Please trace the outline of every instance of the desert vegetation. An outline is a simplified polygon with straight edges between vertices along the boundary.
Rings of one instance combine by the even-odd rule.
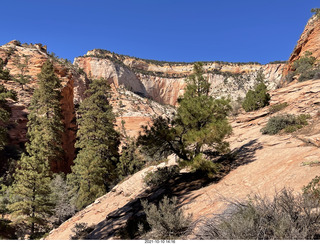
[[[293,132],[299,129],[308,124],[307,119],[309,119],[311,115],[305,114],[301,114],[297,116],[290,114],[283,114],[275,116],[274,116],[269,119],[267,125],[263,128],[261,130],[262,134],[266,134],[273,135],[278,133],[281,131],[285,131],[283,132],[289,133]]]
[[[256,80],[257,83],[254,89],[255,90],[250,90],[248,91],[242,104],[243,109],[247,112],[254,111],[261,108],[266,106],[269,105],[270,95],[271,94],[267,93],[267,88],[265,84],[265,78],[262,72],[258,72]]]
[[[320,234],[319,229],[320,225],[319,212],[319,198],[314,198],[307,194],[302,194],[296,195],[290,190],[284,189],[274,195],[273,199],[257,195],[251,196],[247,201],[231,202],[227,210],[223,213],[204,220],[203,223],[196,234],[199,239],[232,240],[300,240],[320,239]]]

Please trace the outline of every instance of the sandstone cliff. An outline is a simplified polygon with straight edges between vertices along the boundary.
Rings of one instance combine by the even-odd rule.
[[[307,51],[311,52],[314,57],[319,60],[320,58],[320,18],[319,18],[315,15],[310,18],[293,51],[288,61],[288,65],[284,68],[284,76],[288,74],[289,71],[292,71],[292,66],[293,62],[297,60],[304,55]]]
[[[192,73],[193,63],[184,63],[166,62],[151,60],[145,60],[123,55],[115,54],[105,50],[96,49],[89,52],[83,57],[77,57],[73,63],[81,68],[90,76],[97,78],[103,77],[113,82],[117,86],[122,85],[138,94],[148,97],[162,104],[176,105],[178,97],[183,95],[186,77]],[[247,91],[255,85],[255,79],[259,71],[262,71],[268,81],[267,85],[270,90],[275,89],[281,81],[284,64],[272,64],[262,65],[255,63],[250,63],[246,64],[240,63],[212,62],[204,62],[204,68],[208,77],[212,90],[211,95],[216,97],[229,96],[235,100],[239,97],[244,97]]]

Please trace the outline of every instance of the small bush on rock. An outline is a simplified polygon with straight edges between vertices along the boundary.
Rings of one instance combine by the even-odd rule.
[[[71,240],[85,240],[87,235],[91,232],[92,232],[94,228],[92,227],[87,227],[89,226],[85,223],[77,223],[73,229],[72,230],[74,234],[75,235],[71,236]]]
[[[159,239],[166,240],[177,239],[181,236],[185,234],[189,227],[191,222],[191,214],[185,217],[182,210],[177,208],[177,197],[170,199],[165,196],[160,202],[158,207],[153,204],[149,204],[146,200],[141,202],[145,212],[147,221],[151,229],[151,231],[145,234],[144,239]],[[139,231],[144,231],[141,230],[141,226]]]
[[[264,128],[261,129],[262,134],[265,134],[274,135],[278,133],[282,130],[283,130],[287,133],[295,132],[298,128],[299,129],[308,124],[307,119],[309,119],[311,115],[306,114],[302,114],[298,116],[297,116],[290,114],[281,114],[283,115],[278,115],[270,118],[267,124]]]
[[[271,113],[275,113],[287,107],[288,106],[287,102],[283,102],[285,103],[281,103],[273,105],[270,106],[269,111]]]
[[[159,168],[155,171],[154,172],[150,172],[145,176],[144,181],[147,186],[153,187],[158,186],[170,180],[171,179],[176,177],[179,173],[179,167],[175,165],[175,166]]]

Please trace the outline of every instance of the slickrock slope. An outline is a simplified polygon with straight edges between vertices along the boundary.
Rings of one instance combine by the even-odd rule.
[[[311,52],[314,57],[319,60],[320,58],[320,18],[319,18],[315,15],[310,18],[293,51],[288,61],[288,66],[284,68],[284,75],[287,75],[289,71],[292,71],[292,65],[294,61],[299,59],[301,57],[305,55],[303,54],[307,51]]]
[[[127,56],[115,54],[105,50],[96,49],[88,52],[85,56],[76,58],[74,63],[84,70],[85,73],[95,78],[102,77],[113,81],[117,85],[124,85],[126,88],[144,96],[148,97],[162,104],[176,105],[178,97],[183,95],[184,89],[186,85],[185,78],[192,73],[193,63],[179,63],[145,60]],[[254,63],[248,64],[244,64],[217,62],[205,62],[204,67],[212,88],[212,96],[218,97],[225,96],[230,96],[235,100],[238,96],[244,97],[247,91],[255,86],[255,80],[258,71],[262,71],[268,81],[267,86],[272,90],[276,88],[281,81],[284,64],[272,64],[262,65]]]
[[[224,199],[245,199],[249,194],[256,193],[263,195],[272,196],[276,190],[280,190],[284,187],[289,187],[299,192],[304,185],[311,181],[315,176],[320,175],[320,164],[310,167],[302,162],[320,161],[320,79],[291,85],[272,92],[271,104],[286,102],[290,105],[278,113],[291,113],[295,114],[308,113],[312,116],[308,126],[294,133],[270,136],[261,134],[260,130],[267,122],[270,117],[267,107],[257,111],[240,115],[232,121],[233,135],[228,139],[232,150],[236,157],[234,163],[230,166],[231,172],[222,178],[208,185],[203,182],[184,182],[172,183],[163,188],[158,189],[154,192],[148,192],[143,185],[142,178],[152,168],[147,168],[137,173],[126,181],[118,185],[108,194],[100,198],[93,204],[78,213],[51,233],[46,239],[69,239],[74,225],[83,222],[96,227],[90,234],[88,238],[97,239],[117,239],[116,233],[126,225],[127,221],[131,221],[133,216],[139,217],[141,213],[141,207],[139,210],[139,198],[147,198],[152,201],[159,198],[170,191],[171,194],[178,196],[181,208],[188,212],[193,214],[193,219],[196,220],[202,217],[223,211],[228,206]],[[197,187],[189,187],[189,183]]]

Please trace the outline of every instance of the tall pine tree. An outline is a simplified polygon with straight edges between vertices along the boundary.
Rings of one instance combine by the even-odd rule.
[[[13,202],[9,207],[13,214],[18,217],[17,219],[23,221],[30,229],[31,238],[36,232],[43,231],[45,227],[54,207],[50,199],[51,190],[50,189],[51,176],[50,165],[54,165],[57,161],[61,160],[62,154],[61,139],[63,128],[60,104],[60,90],[61,86],[60,81],[54,73],[54,66],[48,59],[43,66],[38,76],[39,84],[39,88],[35,90],[29,107],[28,124],[28,132],[27,134],[29,141],[26,145],[26,152],[22,156],[14,176],[14,181],[11,191]]]
[[[114,128],[115,116],[112,111],[112,107],[108,102],[110,90],[106,80],[95,80],[90,84],[90,88],[87,92],[88,97],[80,104],[79,113],[77,138],[76,147],[79,151],[72,167],[72,173],[68,175],[68,181],[71,186],[76,197],[75,203],[77,208],[80,209],[94,201],[98,197],[105,193],[114,176],[113,174],[118,158],[118,147],[120,143],[119,134]]]
[[[187,85],[184,96],[178,100],[179,106],[176,116],[172,120],[159,117],[154,120],[152,128],[145,127],[144,134],[140,136],[138,140],[140,144],[144,146],[145,152],[153,156],[166,156],[172,153],[176,154],[181,160],[181,165],[186,166],[190,166],[194,169],[207,171],[209,176],[213,176],[217,168],[215,164],[203,157],[205,152],[204,146],[215,150],[220,153],[228,152],[229,144],[224,141],[225,137],[230,134],[232,129],[227,120],[227,115],[231,108],[228,100],[222,99],[215,99],[209,95],[210,91],[210,85],[207,79],[203,75],[203,63],[195,63],[194,68],[194,72],[187,80]]]

